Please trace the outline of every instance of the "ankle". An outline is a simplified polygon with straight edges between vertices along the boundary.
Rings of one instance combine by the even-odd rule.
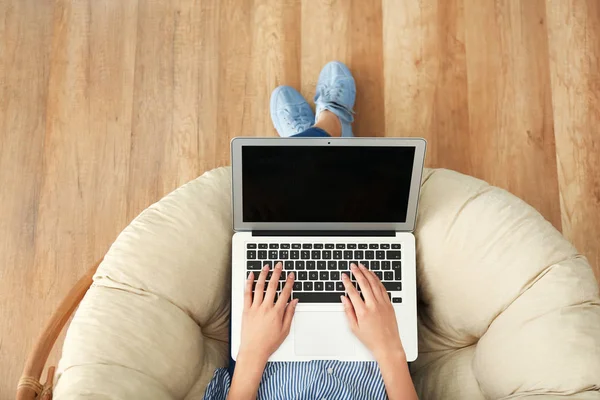
[[[314,126],[323,130],[333,137],[341,137],[342,128],[341,123],[339,119],[335,114],[328,110],[324,110],[320,112],[314,125]]]

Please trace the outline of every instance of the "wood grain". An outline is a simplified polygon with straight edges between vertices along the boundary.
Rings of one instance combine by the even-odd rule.
[[[385,136],[383,73],[382,9],[380,0],[346,1],[332,1],[326,0],[312,1],[304,0],[301,9],[302,32],[313,32],[319,34],[301,35],[302,49],[301,71],[302,79],[301,92],[312,105],[320,69],[328,62],[335,60],[345,63],[351,69],[357,85],[356,109],[355,122],[352,129],[356,136]]]
[[[38,210],[41,206],[40,189],[43,184],[44,145],[46,125],[46,110],[53,25],[53,6],[47,2],[41,3],[35,0],[0,2],[0,221],[0,377],[0,393],[2,397],[13,397],[26,356],[51,310],[59,300],[50,294],[37,292],[33,286],[40,286],[36,282],[51,280],[50,276],[37,268],[35,249],[37,241]],[[70,264],[66,271],[78,268]]]
[[[469,136],[469,109],[467,101],[467,73],[466,68],[464,6],[462,0],[450,1],[426,0],[383,0],[383,25],[384,75],[386,136],[408,136],[423,137],[428,140],[426,164],[435,167],[445,167],[469,174],[473,173]]]
[[[468,78],[469,140],[474,175],[511,191],[535,207],[557,228],[561,227],[552,114],[545,19],[545,5],[543,0],[534,0],[523,2],[483,2],[476,0],[465,0],[466,38],[466,47]]]
[[[0,0],[0,239],[0,397],[12,397],[26,356],[52,311],[85,270],[104,254],[120,230],[145,207],[204,171],[229,163],[229,141],[236,136],[275,136],[269,113],[270,92],[279,84],[297,87],[311,103],[320,68],[331,59],[346,62],[353,72],[358,86],[355,132],[358,136],[421,136],[428,139],[427,166],[450,168],[479,177],[505,188],[532,204],[587,256],[600,278],[600,139],[600,4],[595,0],[482,1],[478,0],[127,0]],[[50,357],[56,363],[61,339]]]
[[[247,46],[249,63],[238,63],[232,56],[239,53],[230,53],[230,62],[238,64],[239,77],[244,87],[241,121],[241,129],[236,132],[230,132],[229,140],[236,136],[272,136],[277,135],[272,124],[268,107],[270,99],[271,88],[284,84],[291,86],[299,87],[300,79],[299,68],[299,41],[300,27],[297,17],[300,4],[294,1],[269,0],[260,2],[253,7],[249,4],[248,8],[249,18],[247,17],[249,34],[245,41],[241,38],[237,39],[238,45]],[[231,29],[228,30],[230,36]]]
[[[130,145],[133,62],[135,43],[135,26],[128,23],[136,14],[136,5],[131,2],[110,8],[91,2],[59,3],[54,11],[54,26],[46,116],[46,131],[44,147],[43,182],[39,195],[40,203],[37,213],[35,256],[35,272],[47,279],[33,280],[33,289],[47,298],[49,304],[44,303],[45,317],[52,311],[52,306],[91,263],[105,253],[112,239],[126,224],[126,176]],[[58,360],[60,347],[56,347],[50,359]]]
[[[594,0],[580,1],[550,0],[547,6],[548,39],[550,46],[550,64],[556,145],[562,226],[564,235],[575,244],[579,251],[586,255],[595,270],[596,276],[600,282],[600,67],[600,3]]]
[[[349,64],[350,59],[349,46],[349,27],[351,12],[351,1],[305,0],[301,2],[301,32],[311,32],[318,33],[300,37],[302,58],[300,62],[301,70],[301,92],[312,105],[320,69],[329,61],[336,60]]]
[[[351,69],[356,82],[357,90],[355,109],[355,121],[353,125],[353,131],[356,136],[386,136],[384,109],[383,49],[382,8],[381,0],[353,0],[351,3],[348,38],[349,56],[348,65]]]

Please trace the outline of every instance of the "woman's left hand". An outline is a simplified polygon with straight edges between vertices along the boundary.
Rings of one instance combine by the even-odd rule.
[[[241,342],[237,358],[228,400],[248,400],[255,399],[264,369],[269,357],[274,353],[288,335],[298,299],[288,303],[294,282],[294,272],[289,273],[285,285],[276,303],[274,300],[282,270],[282,263],[278,263],[275,267],[265,293],[264,289],[269,267],[265,266],[259,276],[253,297],[252,290],[254,278],[254,273],[250,273],[245,286],[244,309],[242,319]]]
[[[271,355],[275,352],[288,335],[295,310],[298,300],[294,300],[288,304],[294,282],[294,273],[290,272],[287,277],[285,285],[278,299],[274,301],[282,271],[282,262],[276,264],[265,293],[264,290],[269,267],[265,266],[258,277],[254,297],[252,291],[254,272],[250,273],[245,286],[244,308],[242,320],[241,341],[238,357],[266,362]]]

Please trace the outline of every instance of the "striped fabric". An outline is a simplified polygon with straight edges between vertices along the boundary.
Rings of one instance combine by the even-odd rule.
[[[321,400],[374,399],[387,399],[385,388],[378,366],[376,362],[346,362],[326,360],[318,360],[307,362],[275,362],[267,364],[258,391],[257,400],[270,400],[313,399]],[[204,400],[225,400],[229,391],[231,379],[227,369],[217,369],[204,395]]]

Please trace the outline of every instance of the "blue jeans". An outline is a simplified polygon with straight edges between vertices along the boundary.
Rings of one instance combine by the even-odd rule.
[[[300,133],[292,136],[293,137],[330,137],[330,136],[327,132],[322,129],[314,127],[312,127]]]

